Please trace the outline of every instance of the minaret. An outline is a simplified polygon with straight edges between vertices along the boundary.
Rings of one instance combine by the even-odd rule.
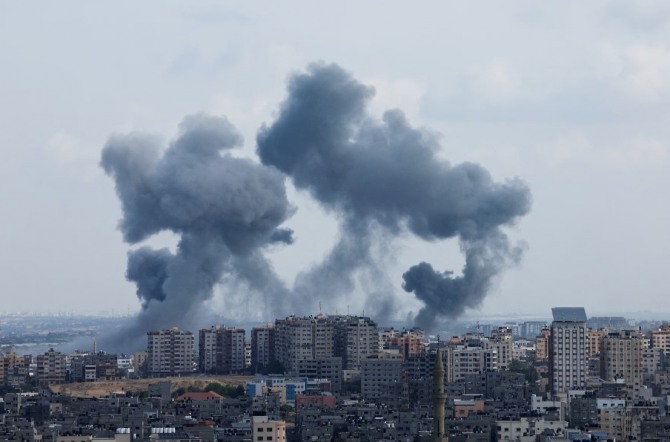
[[[445,405],[447,396],[444,391],[444,376],[445,372],[441,354],[439,336],[438,337],[434,375],[433,412],[434,417],[433,434],[433,442],[447,442],[447,438],[445,435]]]

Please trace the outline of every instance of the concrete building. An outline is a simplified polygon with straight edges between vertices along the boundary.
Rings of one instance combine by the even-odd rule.
[[[43,354],[37,356],[36,375],[40,385],[60,384],[65,382],[66,378],[66,356],[63,354],[52,349]]]
[[[299,361],[298,366],[298,376],[313,379],[328,379],[331,384],[332,392],[341,392],[343,378],[342,361],[341,357],[332,357],[330,358],[323,358]]]
[[[508,327],[499,327],[492,330],[491,337],[487,340],[483,340],[485,349],[490,350],[494,350],[497,354],[497,369],[507,369],[514,356],[514,343],[512,333],[512,329]]]
[[[267,365],[276,359],[275,352],[275,329],[273,324],[268,324],[261,327],[254,327],[251,331],[251,367],[255,370]]]
[[[403,359],[399,354],[385,353],[379,353],[378,355],[370,357],[362,361],[361,370],[361,391],[362,395],[365,399],[372,400],[379,399],[382,395],[384,386],[401,382],[402,373],[404,368]]]
[[[161,377],[185,375],[195,372],[194,359],[194,337],[192,332],[173,327],[173,328],[156,331],[151,331],[147,333],[148,342],[147,347],[147,375],[150,377]]]
[[[240,328],[229,328],[220,325],[205,329],[199,330],[199,349],[198,360],[199,371],[204,372],[222,374],[228,374],[239,373],[243,371],[245,367],[245,330]]]
[[[368,317],[360,317],[347,315],[331,317],[334,322],[334,355],[342,358],[343,368],[347,370],[360,370],[361,366],[361,361],[365,359],[369,356],[377,354],[379,346],[379,332],[377,324]]]
[[[27,379],[31,362],[31,357],[18,355],[12,351],[6,354],[0,356],[0,385],[4,385],[12,387],[18,387],[25,383]]]
[[[286,442],[286,423],[283,421],[279,421],[269,420],[268,416],[265,415],[261,416],[252,416],[252,441],[277,442]]]
[[[611,332],[603,336],[600,357],[601,379],[611,382],[623,379],[626,383],[630,384],[641,383],[643,379],[642,355],[643,351],[643,344],[642,337],[638,331],[623,330],[621,331]]]
[[[543,328],[539,334],[535,338],[536,360],[539,361],[546,361],[549,357],[549,351],[551,332],[551,328]]]
[[[670,355],[670,325],[664,323],[663,326],[657,330],[653,330],[650,332],[651,342],[651,348],[660,348],[666,355]]]
[[[589,328],[587,331],[587,357],[592,357],[599,356],[600,354],[603,337],[609,332],[609,330],[601,329],[597,330]]]
[[[498,369],[498,357],[497,350],[493,349],[488,349],[483,346],[470,346],[459,344],[449,346],[444,350],[447,355],[446,375],[448,382],[455,382],[466,378],[469,374],[478,373],[483,373],[489,371],[494,371]]]
[[[332,357],[334,353],[334,324],[324,315],[318,315],[314,317],[301,317],[290,316],[283,320],[275,320],[275,355],[277,359],[284,367],[287,373],[297,374],[300,360],[311,360]]]
[[[547,321],[526,321],[521,324],[520,329],[520,337],[528,339],[533,339],[541,333],[543,329],[547,328]]]
[[[580,389],[585,386],[588,373],[587,342],[586,314],[584,308],[579,307],[571,308],[552,308],[553,320],[551,327],[551,334],[549,356],[549,369],[551,389],[553,394],[564,393],[572,389]]]

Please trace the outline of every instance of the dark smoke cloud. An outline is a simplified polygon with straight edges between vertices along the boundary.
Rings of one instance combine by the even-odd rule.
[[[135,244],[161,231],[171,231],[180,236],[175,254],[168,250],[143,247],[130,251],[128,257],[127,278],[136,283],[138,296],[143,308],[135,324],[121,333],[109,346],[132,345],[142,341],[147,329],[196,324],[204,302],[211,298],[213,288],[225,274],[243,268],[242,276],[253,279],[256,272],[269,272],[266,276],[276,282],[276,276],[259,251],[263,246],[273,243],[289,244],[292,240],[292,231],[278,227],[294,212],[287,200],[283,176],[275,169],[248,160],[233,157],[226,151],[242,144],[242,138],[225,118],[202,115],[185,117],[181,124],[179,137],[164,151],[155,139],[139,134],[112,137],[103,149],[101,164],[107,174],[114,178],[123,211],[120,229],[126,242]],[[280,285],[270,295],[282,290]]]
[[[404,290],[414,293],[426,306],[415,319],[421,326],[430,327],[436,316],[454,317],[481,302],[496,275],[506,267],[518,261],[522,249],[511,246],[501,227],[512,223],[530,209],[530,191],[518,178],[497,184],[483,167],[469,163],[453,165],[436,157],[440,146],[435,136],[427,131],[411,127],[402,113],[397,110],[386,112],[380,122],[366,114],[366,106],[374,90],[361,84],[337,65],[314,64],[304,73],[293,76],[288,84],[288,95],[275,122],[260,129],[258,136],[258,154],[264,164],[273,166],[291,177],[296,187],[306,190],[325,207],[343,218],[340,240],[322,263],[298,278],[297,290],[302,280],[310,288],[317,279],[323,288],[334,287],[331,294],[350,288],[355,271],[376,270],[370,256],[369,233],[380,227],[393,234],[408,230],[426,241],[458,237],[466,259],[462,276],[455,277],[448,273],[436,272],[429,264],[421,263],[404,273]]]
[[[177,139],[165,148],[154,138],[141,134],[112,136],[102,152],[101,166],[114,180],[124,213],[119,226],[125,241],[133,246],[162,231],[171,231],[180,237],[175,251],[139,246],[128,253],[127,279],[135,283],[142,308],[137,320],[117,335],[107,347],[143,346],[146,330],[173,326],[200,327],[215,285],[220,284],[233,291],[231,299],[259,299],[269,315],[312,312],[322,300],[328,313],[346,308],[341,299],[360,288],[370,295],[361,302],[367,313],[382,320],[398,311],[384,258],[394,254],[388,246],[396,235],[411,234],[428,241],[457,238],[466,260],[461,276],[436,270],[427,262],[411,267],[403,276],[403,287],[426,305],[413,320],[427,328],[438,318],[459,316],[465,309],[479,306],[497,274],[520,259],[522,249],[511,244],[501,228],[511,224],[530,209],[530,192],[525,184],[517,179],[496,183],[485,169],[473,163],[453,165],[437,157],[440,146],[434,133],[411,126],[400,111],[388,111],[379,122],[365,112],[373,92],[336,65],[315,64],[290,79],[288,93],[275,122],[259,130],[257,152],[263,164],[232,156],[229,151],[242,143],[242,137],[225,118],[197,115],[184,118]],[[293,243],[293,231],[280,226],[294,213],[286,197],[284,177],[289,175],[296,187],[307,191],[340,222],[339,239],[321,262],[299,274],[292,289],[287,289],[264,254],[266,248]]]

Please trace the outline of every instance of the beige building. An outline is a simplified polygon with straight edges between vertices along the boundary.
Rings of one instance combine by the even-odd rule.
[[[14,351],[0,356],[0,385],[4,385],[14,387],[18,387],[26,382],[28,375],[31,361],[31,357],[18,355]]]
[[[549,355],[549,345],[550,340],[551,332],[549,328],[544,328],[540,333],[535,339],[536,359],[538,361],[544,361],[548,359]]]
[[[277,442],[286,442],[286,425],[285,421],[279,421],[269,420],[267,416],[252,416],[252,441]]]
[[[446,366],[445,364],[447,382],[454,382],[463,379],[470,374],[480,374],[489,371],[494,371],[498,369],[498,354],[496,349],[489,349],[485,347],[471,347],[459,344],[455,345],[451,344],[442,350],[446,355]]]
[[[484,341],[484,348],[488,350],[494,350],[497,354],[497,361],[496,359],[497,368],[503,369],[507,369],[514,356],[514,344],[512,336],[512,329],[508,327],[500,327],[493,330],[492,331],[490,339]]]
[[[147,349],[147,375],[151,377],[161,377],[185,375],[195,372],[194,357],[194,337],[192,332],[173,327],[174,328],[156,331],[151,331],[147,333],[148,342]]]
[[[638,331],[622,331],[610,332],[603,336],[600,354],[600,358],[601,378],[606,381],[612,381],[624,379],[627,384],[631,384],[640,383],[643,378],[643,344],[642,337]]]
[[[601,350],[601,345],[603,337],[608,334],[608,330],[602,329],[596,330],[589,328],[587,331],[587,357],[594,357],[599,355]]]
[[[660,348],[666,355],[670,354],[670,326],[664,324],[660,329],[656,330],[652,330],[650,333],[651,341],[650,343],[652,348]]]
[[[611,438],[618,441],[631,441],[632,425],[631,412],[630,408],[624,406],[622,407],[601,408],[599,411],[599,426],[600,430],[606,432],[609,436]]]

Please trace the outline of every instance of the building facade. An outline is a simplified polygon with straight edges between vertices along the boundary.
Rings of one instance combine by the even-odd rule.
[[[243,371],[245,367],[245,330],[240,328],[228,328],[221,325],[199,330],[199,344],[198,361],[199,371],[204,372],[222,374],[228,374],[239,373]]]
[[[551,333],[549,355],[549,370],[552,393],[557,394],[566,392],[570,390],[581,389],[585,386],[588,373],[586,314],[584,308],[579,307],[575,308],[570,307],[566,308],[552,308],[553,321],[551,325]]]
[[[194,357],[194,337],[192,332],[173,327],[174,328],[148,332],[146,369],[148,377],[161,377],[185,375],[195,372]]]

